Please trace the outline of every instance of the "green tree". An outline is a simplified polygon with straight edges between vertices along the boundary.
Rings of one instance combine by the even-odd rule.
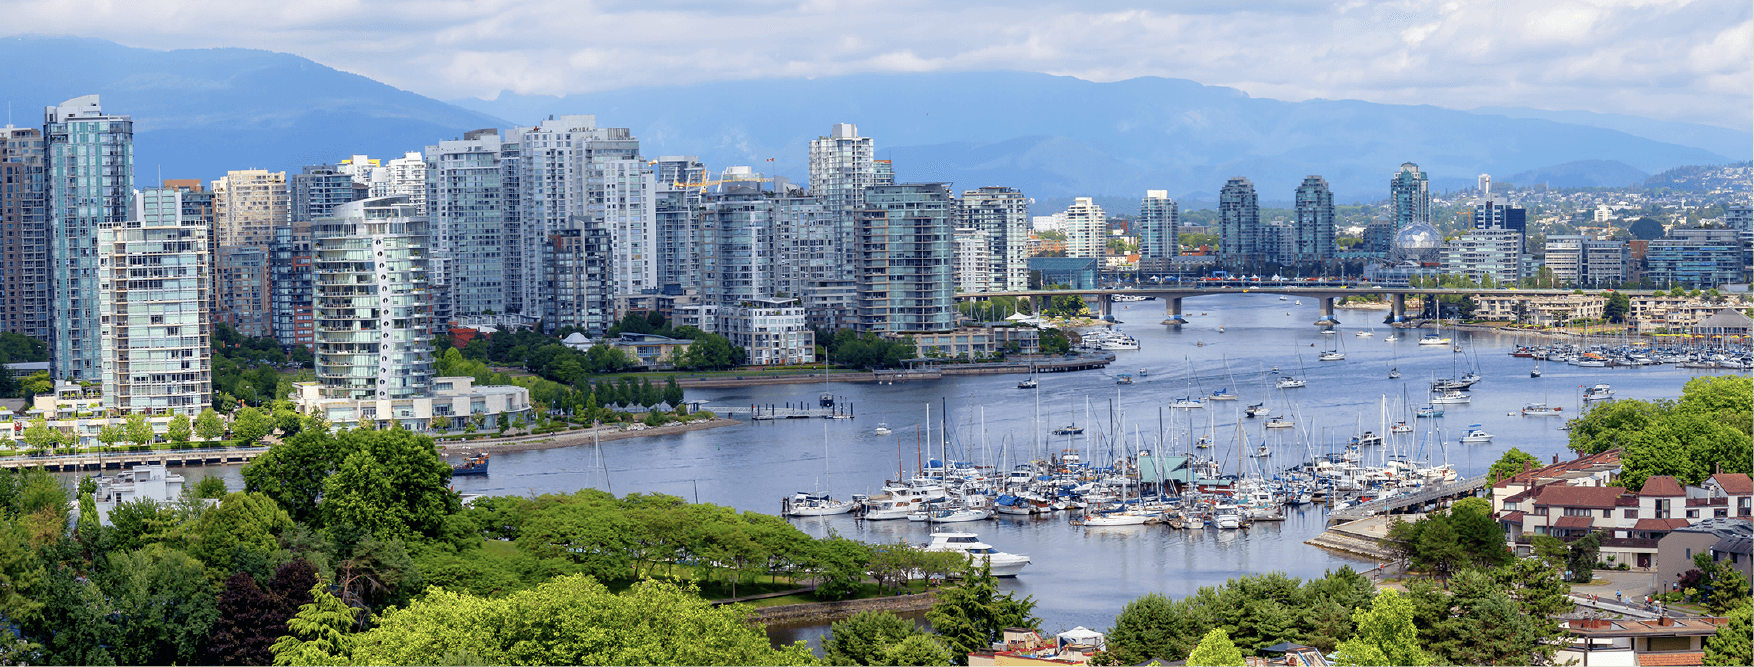
[[[1219,627],[1208,632],[1185,661],[1191,667],[1239,667],[1245,664],[1241,650],[1233,643],[1223,628]]]
[[[32,450],[41,450],[50,448],[57,444],[58,439],[55,429],[49,427],[45,418],[40,416],[31,421],[23,433],[23,438]]]
[[[1608,292],[1604,294],[1605,298],[1603,317],[1606,321],[1617,323],[1623,322],[1625,316],[1630,310],[1630,300],[1623,292]]]
[[[224,480],[216,475],[210,475],[201,479],[194,487],[195,497],[203,499],[222,499],[227,495],[228,490]]]
[[[774,650],[760,628],[746,623],[742,610],[711,606],[692,591],[666,582],[644,581],[618,596],[588,577],[575,575],[557,578],[536,588],[492,600],[435,589],[403,609],[386,612],[370,630],[355,636],[350,658],[361,664],[437,664],[451,662],[464,655],[481,664],[758,665],[814,665],[814,657],[802,643]]]
[[[194,433],[204,441],[212,441],[222,436],[224,432],[224,424],[218,414],[211,408],[206,408],[198,415],[194,423]]]
[[[1593,571],[1599,557],[1599,549],[1602,537],[1600,532],[1592,531],[1588,535],[1568,543],[1569,553],[1567,560],[1567,569],[1571,572],[1573,583],[1590,583],[1593,579]]]
[[[246,446],[254,445],[263,437],[269,434],[274,427],[273,421],[259,410],[254,407],[244,407],[237,412],[233,419],[232,430],[239,444]]]
[[[679,385],[675,377],[672,376],[667,378],[663,393],[663,401],[674,407],[681,407],[685,401],[685,395],[683,390]]]
[[[350,451],[323,484],[322,514],[326,525],[352,524],[382,538],[431,538],[440,534],[445,517],[460,511],[460,500],[449,488],[451,469],[438,455],[431,439],[402,429],[383,431],[351,431],[338,437],[340,451]]]
[[[828,663],[836,665],[881,665],[900,664],[890,661],[889,649],[912,636],[929,636],[915,622],[899,617],[890,611],[861,611],[845,620],[832,623],[829,636],[824,639],[822,645]],[[945,654],[946,663],[950,660]]]
[[[1539,458],[1517,448],[1513,447],[1502,455],[1499,460],[1491,465],[1489,469],[1489,478],[1494,485],[1501,480],[1507,479],[1527,468],[1532,470],[1544,467]]]
[[[1716,634],[1706,640],[1704,661],[1704,665],[1723,666],[1742,666],[1754,664],[1754,605],[1743,603],[1728,614],[1729,622],[1719,627]]]
[[[217,616],[215,589],[201,564],[182,552],[154,545],[135,552],[110,554],[108,567],[104,571],[102,585],[113,607],[118,641],[108,649],[120,664],[187,664],[196,661]]]
[[[156,437],[153,427],[144,414],[136,413],[126,415],[124,428],[126,440],[139,447],[145,447],[151,445]]]
[[[909,636],[897,643],[886,648],[880,661],[873,664],[904,666],[931,666],[952,664],[953,658],[941,642],[929,634],[922,633]]]
[[[1646,216],[1640,218],[1629,225],[1627,230],[1636,238],[1642,240],[1652,240],[1662,238],[1666,232],[1661,222],[1653,218]]]
[[[236,571],[235,558],[252,553],[263,557],[279,548],[278,537],[292,526],[292,521],[286,512],[271,499],[264,494],[239,492],[226,495],[216,507],[203,513],[194,522],[183,527],[191,555],[221,573]]]
[[[1011,592],[998,596],[996,580],[992,575],[990,565],[983,562],[978,569],[970,567],[958,582],[941,590],[927,617],[932,622],[935,632],[946,644],[957,664],[965,664],[968,653],[988,647],[1002,637],[1003,629],[1011,627],[1036,627],[1040,620],[1031,615],[1036,602],[1030,596],[1018,601]]]
[[[113,424],[105,424],[99,431],[97,438],[106,448],[114,447],[116,443],[123,441],[126,437],[124,426]]]
[[[1418,644],[1418,632],[1413,623],[1414,608],[1412,602],[1391,588],[1378,594],[1369,609],[1360,608],[1352,614],[1357,633],[1336,649],[1338,665],[1379,665],[1420,666],[1433,664],[1431,657]]]
[[[352,650],[356,637],[355,633],[359,620],[359,610],[349,606],[329,593],[326,585],[319,583],[310,590],[312,602],[302,605],[297,614],[286,621],[288,632],[273,643],[270,649],[276,665],[295,666],[354,665]],[[419,664],[414,662],[398,664]]]
[[[192,425],[191,420],[187,414],[179,413],[172,416],[167,425],[165,436],[168,441],[176,445],[185,445],[190,441],[192,433]]]
[[[210,664],[233,665],[272,665],[273,657],[270,648],[277,637],[285,634],[285,617],[280,615],[277,600],[263,591],[249,574],[239,571],[227,579],[216,601],[217,616],[204,648],[204,656]]]
[[[296,522],[321,524],[317,501],[322,495],[325,480],[339,463],[339,457],[346,455],[344,449],[334,436],[318,431],[306,431],[272,445],[269,450],[244,466],[242,473],[245,483],[244,491],[262,493],[274,499]]]

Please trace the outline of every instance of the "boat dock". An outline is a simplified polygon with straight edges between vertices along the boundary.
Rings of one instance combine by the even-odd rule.
[[[1399,495],[1329,512],[1329,521],[1347,523],[1374,516],[1396,513],[1402,510],[1415,509],[1430,503],[1470,496],[1487,485],[1487,477],[1483,475],[1429,487],[1410,494]]]
[[[140,452],[85,453],[65,455],[25,456],[0,457],[0,468],[43,468],[52,472],[67,472],[91,470],[122,469],[142,465],[164,465],[168,467],[220,465],[247,463],[267,451],[269,447],[244,447],[240,448],[210,448],[179,450],[159,450]]]
[[[752,421],[763,421],[787,419],[853,419],[853,413],[850,405],[826,407],[812,407],[805,405],[769,405],[725,406],[705,405],[696,409],[703,409],[720,416],[739,415],[747,415]]]

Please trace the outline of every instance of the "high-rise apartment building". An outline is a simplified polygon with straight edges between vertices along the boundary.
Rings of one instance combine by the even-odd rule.
[[[275,227],[284,224],[288,219],[288,195],[285,172],[268,172],[264,170],[229,171],[226,176],[212,182],[217,230],[216,235],[219,246],[251,246],[266,248]]]
[[[1522,278],[1522,237],[1517,230],[1501,228],[1473,229],[1449,242],[1445,248],[1442,268],[1444,273],[1460,275],[1481,284],[1514,285]]]
[[[314,329],[312,290],[312,220],[298,220],[276,229],[269,248],[271,301],[270,306],[271,327],[274,338],[282,345],[314,348]]]
[[[1167,190],[1149,190],[1141,201],[1139,218],[1136,230],[1141,258],[1172,258],[1179,255],[1179,213],[1178,204],[1168,196]]]
[[[956,291],[964,293],[979,293],[993,291],[993,279],[989,242],[985,231],[977,228],[964,227],[955,229],[953,233],[953,271]]]
[[[1327,262],[1335,257],[1335,211],[1332,193],[1322,176],[1312,175],[1307,177],[1297,189],[1295,194],[1296,220],[1296,248],[1294,262]]]
[[[44,125],[48,214],[50,286],[53,295],[49,344],[51,350],[53,378],[72,380],[98,380],[101,369],[102,342],[99,324],[98,231],[103,224],[121,224],[129,219],[133,182],[133,128],[130,116],[104,114],[97,95],[87,95],[45,109]]]
[[[1067,257],[1082,258],[1096,258],[1100,261],[1106,253],[1109,235],[1107,217],[1102,208],[1094,203],[1092,198],[1078,197],[1064,212],[1064,226],[1062,230],[1066,237],[1065,244]]]
[[[543,253],[538,265],[547,274],[540,286],[545,296],[542,300],[544,326],[553,331],[566,327],[578,328],[599,335],[613,324],[614,312],[613,288],[607,269],[611,252],[610,232],[597,224],[582,217],[576,217],[567,228],[549,232],[541,249]]]
[[[989,270],[992,291],[1014,291],[1027,289],[1028,283],[1028,244],[1031,222],[1028,212],[1029,200],[1018,189],[1006,187],[984,187],[972,190],[964,190],[958,207],[956,223],[957,227],[978,229],[983,232],[988,243]]]
[[[947,183],[877,185],[868,190],[858,217],[858,268],[857,279],[859,330],[883,332],[918,332],[951,330],[955,323],[951,212],[953,204]]]
[[[1413,224],[1422,222],[1427,224],[1431,223],[1431,204],[1428,174],[1421,172],[1419,165],[1409,162],[1401,165],[1400,170],[1391,178],[1390,187],[1392,216],[1391,220],[1396,232]]]
[[[874,173],[872,185],[895,185],[895,176],[892,160],[873,160],[873,165]]]
[[[862,207],[867,188],[876,184],[875,141],[869,137],[859,137],[855,124],[841,123],[832,125],[831,134],[811,141],[809,154],[810,194],[820,200],[837,220],[837,242],[843,254],[843,266],[855,267],[858,256],[856,239],[857,211]]]
[[[403,196],[365,199],[340,206],[328,217],[313,222],[316,366],[323,399],[405,399],[427,394],[432,373],[427,303],[428,223]]]
[[[427,215],[426,196],[426,164],[420,152],[406,152],[402,158],[392,159],[378,171],[374,171],[374,180],[370,183],[368,197],[405,196],[421,215]],[[375,179],[379,173],[383,174],[381,179]]]
[[[197,414],[211,405],[211,324],[208,311],[209,251],[206,221],[199,217],[185,217],[179,189],[155,188],[138,193],[132,216],[122,222],[101,222],[97,231],[97,270],[103,406],[117,415]]]
[[[1660,288],[1676,287],[1709,288],[1726,284],[1746,282],[1748,278],[1746,255],[1740,231],[1731,229],[1672,228],[1664,238],[1650,241],[1645,253],[1646,276]]]
[[[698,263],[694,218],[702,200],[708,178],[707,170],[696,156],[660,156],[655,163],[655,197],[657,282],[660,289],[684,290],[698,287]]]
[[[163,179],[160,187],[178,190],[182,208],[182,214],[185,219],[197,219],[203,222],[207,231],[209,282],[207,292],[209,299],[208,309],[211,320],[219,311],[219,278],[217,256],[217,230],[214,193],[205,189],[205,181],[198,178],[188,179]]]
[[[1219,230],[1220,240],[1219,261],[1223,266],[1239,269],[1260,259],[1258,242],[1260,229],[1258,197],[1252,183],[1245,177],[1230,178],[1220,190],[1219,213]]]
[[[8,125],[0,129],[0,227],[4,227],[4,236],[0,236],[0,331],[18,333],[46,341],[50,339],[50,282],[48,216],[47,208],[48,180],[45,170],[45,141],[39,128],[18,128]]]
[[[714,251],[702,255],[701,275],[703,300],[723,307],[744,301],[773,297],[778,290],[779,263],[776,256],[775,237],[778,224],[775,202],[760,186],[759,182],[725,183],[718,192],[707,195],[698,222],[703,232],[703,245],[710,245]]]
[[[1547,237],[1545,249],[1545,264],[1552,272],[1555,280],[1561,284],[1582,287],[1618,287],[1626,280],[1630,254],[1625,241],[1601,240],[1581,235],[1556,235]]]
[[[541,248],[538,239],[526,239],[519,214],[519,193],[515,185],[520,166],[518,144],[503,142],[497,130],[487,129],[467,132],[462,139],[442,141],[426,147],[428,206],[433,252],[444,261],[444,275],[431,277],[444,285],[448,310],[459,317],[489,313],[521,313],[535,317],[538,313],[527,300],[536,292],[525,287],[525,259]],[[550,179],[548,188],[565,186]]]
[[[215,285],[218,307],[214,312],[214,320],[228,324],[244,336],[264,337],[273,335],[270,245],[222,245],[217,248],[213,260],[218,278]]]
[[[369,197],[369,189],[367,185],[355,182],[352,175],[341,171],[332,165],[312,165],[304,167],[301,173],[287,176],[288,202],[288,219],[294,222],[309,222],[319,218],[328,217],[336,206]]]
[[[1526,210],[1510,204],[1507,196],[1493,194],[1490,175],[1483,174],[1478,177],[1480,195],[1475,204],[1472,216],[1471,226],[1476,230],[1493,229],[1506,229],[1516,231],[1519,242],[1519,252],[1526,252]]]

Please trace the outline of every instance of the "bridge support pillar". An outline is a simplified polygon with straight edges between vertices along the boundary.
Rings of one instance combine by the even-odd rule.
[[[1334,317],[1334,297],[1320,297],[1321,319],[1317,320],[1314,324],[1320,326],[1336,325],[1340,322]]]
[[[1112,303],[1110,297],[1105,294],[1096,294],[1098,318],[1106,322],[1111,315],[1111,307]]]
[[[1182,315],[1182,297],[1166,297],[1166,319],[1161,323],[1165,325],[1178,326],[1188,324]]]
[[[1391,299],[1392,323],[1398,324],[1405,321],[1406,295],[1403,293],[1396,293],[1391,295]]]

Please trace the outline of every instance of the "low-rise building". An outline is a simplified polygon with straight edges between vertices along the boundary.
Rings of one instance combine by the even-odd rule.
[[[1674,530],[1659,541],[1656,582],[1662,591],[1679,590],[1678,581],[1689,570],[1696,569],[1695,558],[1698,554],[1709,554],[1714,562],[1727,561],[1742,572],[1744,576],[1754,579],[1754,558],[1750,557],[1750,545],[1754,543],[1754,524],[1745,518],[1715,518],[1703,520]]]
[[[636,363],[647,368],[661,368],[671,366],[677,358],[689,348],[693,341],[688,339],[676,339],[654,334],[624,333],[619,338],[603,340],[599,343],[613,346],[620,350]]]
[[[110,476],[101,475],[95,478],[96,486],[93,496],[100,524],[110,525],[109,515],[120,503],[148,500],[161,505],[173,502],[181,496],[186,481],[182,475],[169,472],[165,465],[135,465],[126,471]]]
[[[1503,292],[1488,292],[1473,297],[1477,306],[1475,316],[1480,319],[1513,321],[1541,326],[1561,326],[1575,319],[1599,319],[1604,316],[1606,299],[1599,294],[1525,295]]]
[[[430,393],[403,398],[324,398],[321,383],[307,382],[295,384],[292,399],[299,412],[321,416],[336,428],[352,428],[368,421],[376,428],[390,428],[393,424],[412,431],[446,430],[460,426],[454,419],[478,419],[480,428],[495,428],[504,420],[526,419],[531,409],[529,391],[526,387],[506,385],[475,386],[473,377],[437,377],[432,379]]]
[[[972,652],[966,657],[969,666],[1013,666],[1036,665],[1051,666],[1084,665],[1097,653],[1107,649],[1104,634],[1078,627],[1054,636],[1045,636],[1038,631],[1026,628],[1007,628],[1003,632],[1001,641],[994,643],[991,649]]]
[[[1594,667],[1635,667],[1643,665],[1702,665],[1704,642],[1729,621],[1725,617],[1664,617],[1655,620],[1605,619],[1591,618],[1566,620],[1563,626],[1566,637],[1554,660],[1554,664],[1573,664]]]
[[[998,353],[1039,354],[1039,330],[1032,327],[1016,326],[990,326],[964,327],[947,332],[934,332],[910,334],[915,344],[917,357],[923,358],[934,357],[974,358],[991,357]]]
[[[805,310],[796,299],[784,298],[748,299],[720,309],[717,315],[720,330],[734,346],[743,347],[747,354],[747,363],[754,365],[786,365],[815,363],[814,331],[808,326]]]

